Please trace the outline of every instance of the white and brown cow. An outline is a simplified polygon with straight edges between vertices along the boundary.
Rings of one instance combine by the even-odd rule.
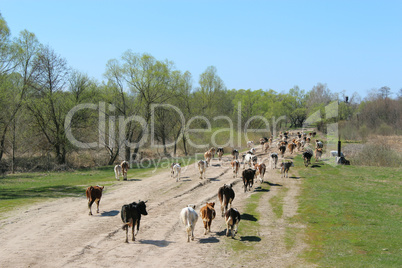
[[[129,168],[129,163],[127,161],[123,161],[120,165],[121,167],[123,176],[123,180],[127,180],[127,172]]]
[[[212,147],[208,150],[211,154],[211,159],[213,159],[215,157],[216,149],[215,147]]]
[[[216,212],[214,208],[215,204],[215,202],[208,203],[208,201],[205,206],[203,206],[200,210],[200,214],[204,224],[205,232],[204,230],[204,235],[206,235],[211,229],[211,225],[212,221],[216,216]]]
[[[255,164],[254,167],[256,171],[255,175],[256,175],[257,178],[258,176],[259,175],[260,182],[262,183],[264,179],[264,177],[266,170],[266,165],[263,163],[259,163],[261,164]]]
[[[206,169],[208,166],[208,162],[204,160],[199,160],[198,163],[198,167],[200,174],[200,179],[205,179],[206,177]]]
[[[208,162],[209,165],[212,158],[212,154],[213,155],[211,151],[210,150],[204,153],[204,158],[206,162]]]
[[[238,210],[234,208],[230,208],[225,214],[225,222],[227,226],[227,228],[226,235],[229,236],[229,231],[231,232],[231,236],[233,239],[238,230],[238,225],[240,221],[241,217],[241,216]]]
[[[91,207],[94,202],[97,204],[97,213],[99,213],[99,204],[101,199],[104,186],[89,186],[86,190],[86,196],[88,200],[89,215],[93,215],[92,212]]]
[[[187,234],[187,242],[190,242],[190,236],[192,241],[193,239],[194,241],[194,231],[195,225],[198,219],[198,215],[196,211],[195,210],[195,205],[188,205],[188,206],[182,209],[180,214],[180,218],[181,222],[185,225]]]
[[[323,151],[323,149],[321,148],[316,148],[315,151],[315,159],[317,162],[320,158],[321,159]]]
[[[237,178],[238,173],[240,168],[240,162],[237,160],[233,160],[231,163],[231,164],[233,171],[233,178]]]
[[[250,167],[256,163],[257,161],[257,156],[254,155],[250,153],[248,153],[244,156],[244,160],[243,169],[245,169],[247,163],[249,167]]]
[[[228,184],[224,184],[224,186],[220,187],[218,191],[218,197],[220,201],[222,217],[224,217],[225,214],[229,206],[230,208],[233,201],[235,197],[235,193],[233,189],[232,188],[233,185],[232,184],[226,185]]]

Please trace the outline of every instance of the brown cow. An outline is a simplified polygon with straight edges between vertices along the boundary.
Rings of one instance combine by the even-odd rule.
[[[94,202],[97,204],[97,213],[99,213],[99,206],[100,200],[102,196],[102,192],[104,188],[104,186],[89,186],[86,190],[86,196],[89,201],[88,200],[88,205],[89,211],[90,209],[89,215],[93,215],[92,212],[91,207]]]
[[[236,178],[237,177],[240,166],[240,162],[237,160],[233,160],[231,163],[231,164],[233,171],[233,178]]]
[[[296,148],[296,144],[292,142],[288,144],[288,148],[291,154],[293,154],[294,149]]]
[[[322,148],[316,148],[315,151],[315,160],[317,161],[321,158],[323,150]]]
[[[269,148],[269,144],[267,141],[265,144],[264,142],[263,148],[264,146],[264,151],[266,154]]]
[[[223,218],[229,206],[230,208],[233,200],[235,197],[235,193],[233,189],[232,188],[233,185],[231,184],[228,185],[224,184],[224,186],[220,187],[218,191],[218,197],[220,201],[221,205],[221,209],[222,215]]]
[[[256,170],[252,169],[247,169],[243,171],[242,175],[244,187],[244,192],[248,191],[247,190],[247,186],[249,188],[249,192],[250,191],[252,187],[254,182],[254,178],[256,173]]]
[[[214,208],[215,202],[211,202],[213,203],[208,203],[200,209],[200,214],[204,224],[205,232],[204,230],[204,235],[206,235],[208,231],[209,232],[210,232],[212,220],[215,218],[216,214],[216,212]]]
[[[286,146],[282,145],[279,147],[279,150],[281,154],[281,155],[283,159],[286,150]]]

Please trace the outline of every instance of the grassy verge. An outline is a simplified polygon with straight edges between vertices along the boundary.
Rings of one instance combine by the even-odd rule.
[[[72,197],[76,197],[85,196],[85,189],[91,185],[99,185],[110,186],[116,183],[113,166],[106,166],[106,167],[68,172],[24,173],[9,175],[5,177],[0,177],[0,218],[5,217],[5,213],[10,211],[18,207],[44,201],[55,198]],[[134,164],[132,169],[128,170],[128,180],[139,180],[151,176],[156,172],[168,170],[170,164],[175,159],[166,159],[156,160],[145,162],[138,166]],[[183,166],[194,163],[196,157],[189,157],[187,158],[182,158],[175,162],[180,161]],[[107,191],[108,187],[104,189]]]
[[[257,244],[255,242],[262,241],[258,234],[260,226],[259,224],[260,214],[258,211],[258,205],[263,194],[269,191],[270,185],[265,183],[260,186],[256,187],[256,193],[252,194],[248,199],[245,208],[243,209],[247,213],[241,213],[241,220],[239,226],[238,234],[236,235],[236,239],[228,239],[226,245],[227,249],[240,253],[240,252],[245,253],[245,251],[252,253],[252,251]],[[242,257],[243,261],[247,256],[251,258],[256,258],[253,254],[249,255],[247,254]]]
[[[309,261],[315,263],[322,267],[402,267],[402,252],[401,241],[402,233],[401,184],[402,168],[376,167],[318,165],[314,168],[304,168],[300,156],[296,160],[295,166],[304,180],[300,202],[298,219],[307,225],[306,239],[311,249],[303,255]]]

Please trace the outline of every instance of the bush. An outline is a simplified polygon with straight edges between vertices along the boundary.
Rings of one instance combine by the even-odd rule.
[[[351,156],[351,162],[353,165],[370,166],[378,166],[397,167],[401,166],[402,159],[402,155],[391,149],[391,147],[384,142],[386,141],[379,141],[374,144],[365,144],[361,151],[357,152],[354,156]]]

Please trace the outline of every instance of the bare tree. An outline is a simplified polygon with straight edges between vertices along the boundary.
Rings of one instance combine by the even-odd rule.
[[[36,75],[34,83],[34,89],[31,93],[27,105],[34,118],[36,127],[43,135],[49,144],[53,149],[58,163],[62,164],[66,163],[66,155],[68,151],[69,143],[66,137],[64,126],[65,118],[71,106],[71,100],[69,100],[67,93],[63,91],[66,87],[69,71],[66,60],[57,55],[50,47],[46,46],[41,48],[34,62]]]

